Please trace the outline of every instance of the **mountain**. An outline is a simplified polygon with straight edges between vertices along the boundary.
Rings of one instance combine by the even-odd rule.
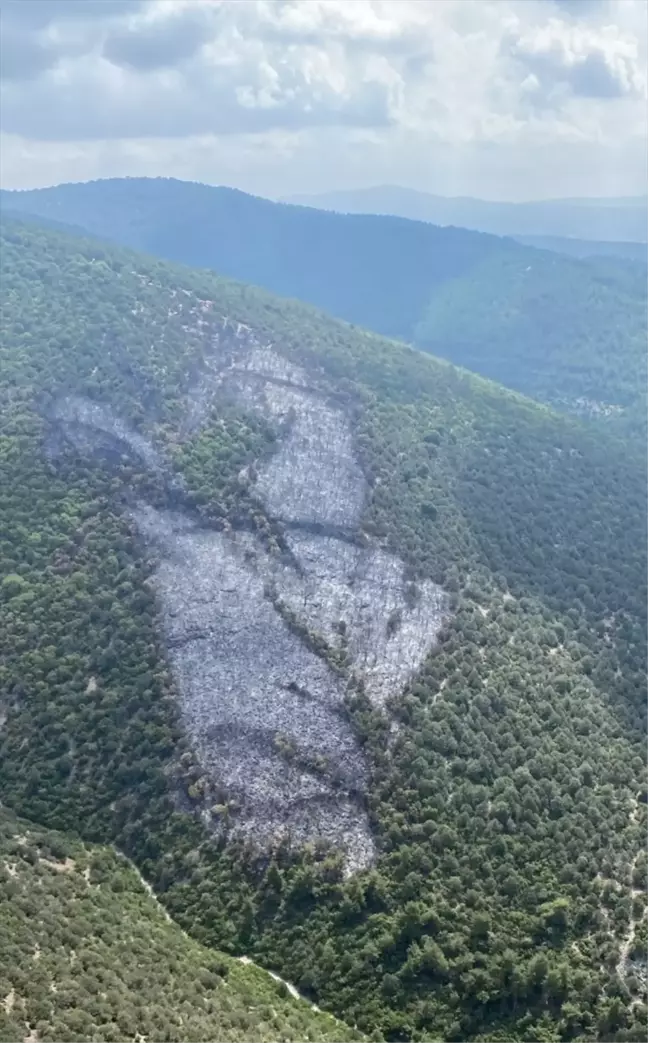
[[[24,822],[0,808],[0,996],[0,1039],[9,1043],[18,1039],[107,1041],[143,1038],[203,1042],[207,1040],[231,1041],[320,1040],[361,1039],[360,1034],[290,995],[287,986],[259,969],[210,950],[191,939],[166,916],[129,862],[110,848],[85,845],[77,839]]]
[[[648,264],[648,244],[639,242],[605,241],[586,240],[553,236],[535,235],[537,236],[515,236],[517,241],[530,246],[580,258],[617,257],[643,264]]]
[[[234,190],[163,179],[122,179],[3,194],[0,201],[8,213],[18,208],[169,259],[206,268],[318,306],[351,323],[409,341],[558,408],[602,421],[619,429],[646,431],[646,280],[644,267],[612,258],[581,260],[533,249],[509,240],[456,228],[443,228],[393,217],[347,216],[269,202]]]
[[[394,336],[409,337],[435,285],[466,272],[473,264],[502,248],[502,241],[462,230],[433,228],[397,218],[343,217],[309,209],[279,204],[234,190],[165,179],[118,179],[23,192],[1,193],[2,210],[19,210],[85,228],[90,232],[174,261],[204,267],[325,308],[342,319]],[[524,258],[530,253],[510,243],[503,246]]]
[[[287,202],[344,213],[394,215],[444,226],[451,225],[511,237],[545,236],[610,242],[646,243],[648,236],[648,201],[646,197],[571,199],[556,199],[518,203],[489,201],[467,197],[444,197],[398,186],[377,186],[364,189],[336,191],[322,194],[293,196]]]
[[[646,419],[646,333],[648,326],[645,295],[646,270],[641,266],[619,260],[600,259],[585,280],[579,262],[557,263],[555,254],[539,250],[525,267],[517,257],[502,254],[480,261],[468,273],[438,286],[414,332],[416,344],[561,409],[617,421],[627,430],[633,428],[644,436]]]
[[[272,968],[307,996],[372,1038],[411,1040],[644,1039],[646,1015],[645,826],[646,472],[638,450],[430,356],[347,326],[308,307],[209,274],[163,263],[115,246],[8,219],[2,222],[2,323],[0,379],[0,709],[0,799],[15,813],[49,829],[81,833],[83,841],[115,846],[134,863],[174,921],[201,944]]]

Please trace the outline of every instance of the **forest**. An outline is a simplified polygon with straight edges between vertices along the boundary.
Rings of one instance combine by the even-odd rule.
[[[532,248],[510,239],[455,227],[443,227],[396,217],[338,213],[273,202],[230,189],[166,179],[127,178],[0,194],[0,204],[8,212],[23,211],[63,223],[173,261],[201,267],[317,306],[350,323],[408,342],[560,409],[645,440],[646,390],[645,330],[647,309],[645,265],[614,257],[581,259]]]
[[[42,1042],[99,1040],[111,1043],[144,1036],[165,1042],[180,1039],[193,1043],[214,1040],[270,1043],[277,1039],[289,1041],[329,1041],[362,1039],[359,1033],[290,996],[286,985],[260,970],[195,943],[167,918],[130,863],[110,848],[90,846],[61,833],[36,827],[0,808],[0,998],[0,1041],[12,1043],[30,1033]]]
[[[639,449],[426,354],[348,326],[308,307],[229,280],[4,216],[2,224],[2,317],[0,405],[0,710],[0,799],[7,808],[41,827],[116,848],[133,861],[173,920],[202,946],[234,956],[246,955],[295,984],[301,993],[370,1037],[392,1040],[639,1041],[646,1035],[646,767],[645,763],[646,499],[644,458]],[[413,587],[431,580],[447,592],[451,610],[438,641],[412,680],[377,709],[360,686],[350,686],[343,708],[371,767],[366,803],[377,855],[371,867],[346,875],[339,852],[325,845],[296,847],[282,841],[269,853],[211,826],[203,771],[181,719],[151,578],[155,563],[129,521],[128,506],[137,492],[162,505],[179,496],[206,530],[259,530],[273,555],[283,553],[281,524],[262,510],[245,475],[273,451],[276,434],[243,409],[214,411],[196,433],[183,429],[183,394],[197,365],[208,356],[224,318],[254,330],[256,338],[324,384],[352,425],[354,452],[369,489],[356,538],[401,556]],[[173,462],[183,492],[174,491],[124,453],[56,455],[52,405],[59,393],[82,395],[113,408]],[[82,1029],[58,1020],[56,1038],[77,1040]],[[329,660],[332,650],[311,633],[307,639]],[[122,960],[114,946],[101,959]]]

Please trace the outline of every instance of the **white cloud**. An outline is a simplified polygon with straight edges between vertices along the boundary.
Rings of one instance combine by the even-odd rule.
[[[553,17],[544,25],[523,28],[519,26],[509,31],[502,42],[502,50],[518,62],[526,74],[524,81],[548,103],[560,103],[566,92],[585,98],[606,99],[629,97],[644,98],[646,93],[646,76],[640,68],[638,41],[624,35],[616,25],[593,27],[568,24]]]
[[[644,0],[375,0],[70,0],[0,0],[5,57],[1,122],[4,133],[2,156],[4,184],[28,184],[59,179],[123,174],[160,173],[233,183],[268,194],[396,180],[434,191],[510,196],[575,193],[579,176],[585,193],[599,190],[592,180],[595,169],[615,191],[640,191],[646,132],[643,98],[645,91]]]

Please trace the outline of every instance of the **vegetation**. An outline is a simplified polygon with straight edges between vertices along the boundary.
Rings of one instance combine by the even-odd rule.
[[[645,432],[646,398],[646,267],[619,259],[577,259],[537,250],[514,241],[455,227],[441,227],[395,217],[335,213],[275,203],[232,190],[165,179],[117,179],[2,194],[2,206],[36,213],[47,219],[84,227],[92,233],[179,262],[199,266],[314,304],[345,320],[391,337],[401,338],[564,411],[591,417],[619,430]]]
[[[162,1041],[296,1041],[329,1041],[359,1039],[361,1034],[291,997],[285,984],[259,969],[200,946],[168,919],[130,863],[112,849],[88,846],[66,835],[33,826],[0,810],[0,1040],[10,1043],[27,1038],[62,1043],[91,1040],[118,1043],[122,1040],[147,1038]]]
[[[7,717],[0,735],[0,795],[14,811],[50,828],[82,832],[84,839],[114,844],[132,858],[175,920],[201,944],[252,957],[367,1034],[394,1040],[638,1040],[645,1039],[644,900],[634,893],[646,828],[645,718],[646,538],[645,464],[635,450],[449,365],[248,287],[37,227],[5,220],[2,245],[3,330],[0,363],[0,560],[3,625],[0,631],[0,685]],[[183,732],[156,625],[156,607],[147,579],[151,567],[122,509],[137,484],[152,481],[127,460],[74,457],[50,463],[48,411],[53,394],[72,390],[112,404],[173,457],[206,524],[266,525],[240,476],[242,466],[272,450],[272,435],[243,414],[222,413],[189,440],[182,436],[182,390],[223,316],[249,324],[261,338],[323,379],[353,420],[356,449],[372,489],[361,534],[402,554],[412,583],[429,576],[452,593],[454,613],[442,641],[404,692],[394,692],[389,709],[397,730],[357,692],[347,709],[373,766],[369,807],[379,853],[375,867],[346,880],[336,851],[279,847],[269,857],[206,831],[195,794],[199,772]],[[621,959],[631,939],[631,967]]]
[[[438,288],[414,334],[416,342],[462,365],[558,407],[586,415],[615,419],[642,432],[646,425],[646,403],[639,390],[646,386],[646,344],[645,267],[622,261],[592,260],[588,267],[589,279],[583,279],[582,265],[540,250],[525,264],[503,253],[479,264],[469,273]]]

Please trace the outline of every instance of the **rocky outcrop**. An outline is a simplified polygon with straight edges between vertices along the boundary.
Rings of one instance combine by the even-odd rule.
[[[269,460],[258,461],[247,481],[268,517],[282,526],[289,554],[274,555],[250,532],[219,532],[203,528],[187,512],[156,509],[142,502],[131,507],[131,516],[140,533],[156,551],[157,565],[154,575],[169,654],[187,730],[203,770],[233,797],[236,808],[229,827],[264,845],[281,834],[299,843],[322,839],[344,848],[350,872],[372,862],[373,845],[364,803],[368,767],[343,707],[349,679],[362,680],[367,695],[379,708],[408,681],[434,643],[447,612],[445,594],[431,582],[406,583],[402,561],[377,546],[357,539],[368,488],[354,453],[351,423],[323,386],[243,327],[225,324],[214,339],[213,349],[193,375],[184,424],[185,435],[201,425],[220,401],[261,415],[279,431],[279,448]],[[161,454],[106,407],[69,397],[58,402],[54,414],[59,429],[79,449],[91,451],[110,439],[156,472],[165,470]],[[346,668],[337,669],[302,639],[303,632],[323,638]]]

